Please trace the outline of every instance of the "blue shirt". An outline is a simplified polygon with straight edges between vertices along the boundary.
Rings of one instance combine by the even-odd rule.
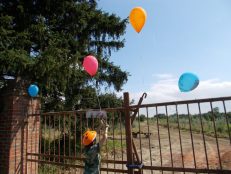
[[[84,174],[99,174],[100,168],[100,159],[101,161],[100,152],[99,154],[100,150],[99,143],[96,144],[91,146],[92,147],[85,148],[83,152],[86,158],[85,161]]]

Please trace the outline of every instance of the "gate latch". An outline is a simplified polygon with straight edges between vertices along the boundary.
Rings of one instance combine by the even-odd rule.
[[[139,169],[143,168],[144,165],[142,163],[140,164],[127,164],[126,167],[128,168],[132,168]]]

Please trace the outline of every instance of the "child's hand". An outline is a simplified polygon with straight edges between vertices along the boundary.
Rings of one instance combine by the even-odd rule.
[[[106,121],[107,120],[101,119],[100,122],[102,127],[104,127],[104,129],[108,128],[109,126]]]

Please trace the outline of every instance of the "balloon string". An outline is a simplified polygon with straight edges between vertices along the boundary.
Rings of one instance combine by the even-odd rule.
[[[98,102],[98,104],[101,112],[101,108],[100,101],[98,95],[98,89],[97,85],[98,86],[96,81],[96,95]]]

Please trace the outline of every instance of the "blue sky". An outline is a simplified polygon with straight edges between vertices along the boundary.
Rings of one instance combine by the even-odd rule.
[[[160,102],[189,99],[227,96],[231,95],[231,0],[99,0],[98,8],[106,12],[113,13],[122,18],[128,17],[131,10],[135,7],[140,6],[147,12],[147,20],[142,30],[138,35],[129,23],[127,26],[126,33],[123,38],[126,40],[125,47],[116,52],[112,52],[111,60],[122,69],[128,71],[131,75],[122,92],[129,92],[132,98],[138,99],[143,92],[147,92],[149,98],[148,102]],[[194,72],[200,79],[200,85],[194,90],[187,93],[180,92],[178,88],[178,79],[183,72]]]

